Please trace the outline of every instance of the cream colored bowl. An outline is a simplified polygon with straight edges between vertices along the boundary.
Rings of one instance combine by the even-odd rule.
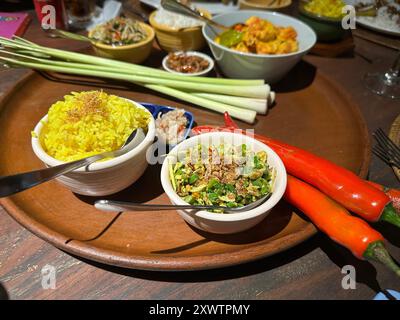
[[[133,63],[140,63],[147,59],[151,52],[153,46],[153,42],[155,35],[153,28],[145,23],[139,22],[141,26],[145,31],[147,35],[147,38],[137,43],[128,45],[114,46],[108,45],[98,42],[92,42],[92,46],[96,54],[97,55],[102,57],[107,58],[125,61]],[[93,33],[89,32],[88,36],[91,37]]]
[[[144,172],[148,165],[146,158],[147,149],[152,145],[155,137],[155,122],[149,111],[150,116],[150,120],[147,133],[143,141],[136,147],[121,156],[108,160],[94,163],[85,168],[80,168],[57,178],[59,182],[75,193],[92,196],[102,196],[112,194],[122,190],[135,182]],[[42,147],[39,138],[32,137],[31,141],[33,150],[36,155],[48,168],[66,163],[52,157],[45,152]],[[47,114],[39,122],[34,129],[36,136],[39,137],[43,126],[43,122],[47,122]],[[129,100],[137,106],[149,112],[146,108],[136,102]]]
[[[263,220],[280,200],[285,192],[287,180],[286,170],[279,156],[270,148],[266,145],[250,137],[244,135],[227,132],[212,132],[192,137],[180,143],[169,153],[162,166],[161,171],[161,181],[163,188],[170,200],[172,204],[181,205],[188,205],[174,190],[169,176],[168,164],[176,160],[176,156],[182,152],[201,143],[203,145],[218,145],[222,143],[228,143],[234,145],[238,145],[245,144],[255,151],[266,151],[268,156],[267,160],[269,165],[276,170],[276,177],[271,197],[265,202],[256,208],[246,211],[238,213],[221,214],[205,211],[183,210],[176,210],[179,214],[186,222],[195,227],[208,232],[220,234],[228,234],[240,232],[248,229],[254,226]]]
[[[179,29],[175,29],[158,23],[155,21],[155,17],[156,11],[153,11],[149,17],[149,21],[151,26],[155,29],[156,37],[161,48],[167,52],[184,51],[193,51],[200,50],[207,45],[202,33],[202,26],[192,27]],[[206,14],[210,17],[212,15]]]

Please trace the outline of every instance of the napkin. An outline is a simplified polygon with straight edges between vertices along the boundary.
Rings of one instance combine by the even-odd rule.
[[[389,299],[385,293],[381,292],[375,296],[373,300],[389,300]],[[392,297],[396,298],[396,300],[400,300],[400,292],[398,292],[394,290],[387,290]]]

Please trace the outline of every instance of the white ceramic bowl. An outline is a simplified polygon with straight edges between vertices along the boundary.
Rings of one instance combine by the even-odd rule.
[[[274,83],[282,79],[303,56],[313,47],[316,42],[316,34],[309,26],[297,19],[281,13],[256,10],[242,10],[219,15],[213,18],[213,20],[224,25],[229,26],[241,22],[245,22],[250,16],[256,16],[269,21],[276,25],[283,26],[290,26],[294,27],[298,34],[299,50],[293,53],[273,55],[263,54],[242,53],[218,44],[214,41],[215,35],[211,27],[207,25],[203,26],[203,34],[211,50],[218,65],[226,76],[233,78],[254,79],[264,79],[269,83]]]
[[[155,137],[155,122],[149,111],[150,117],[151,115],[147,133],[143,141],[136,147],[121,156],[108,160],[91,164],[88,168],[80,168],[57,178],[58,181],[74,192],[79,194],[93,196],[102,196],[112,194],[122,190],[136,181],[144,172],[148,165],[146,158],[146,152],[153,142]],[[32,138],[31,142],[33,150],[37,157],[48,167],[55,166],[66,163],[49,156],[43,149],[38,138]],[[39,137],[43,126],[42,121],[47,121],[47,114],[39,122],[34,129],[37,137]],[[136,102],[129,100],[137,106],[149,112],[146,108]]]
[[[209,65],[206,69],[200,72],[194,73],[182,73],[169,68],[167,64],[168,57],[169,55],[165,56],[163,60],[162,61],[162,65],[165,70],[171,73],[187,76],[204,76],[208,74],[214,67],[214,62],[212,58],[205,54],[200,52],[194,51],[185,51],[187,52],[181,51],[176,51],[178,52],[173,52],[178,54],[182,53],[186,53],[188,55],[197,56],[202,58],[208,61]]]
[[[176,156],[185,150],[201,143],[203,145],[218,145],[222,143],[237,145],[245,144],[250,147],[255,151],[265,150],[268,155],[268,164],[275,169],[277,174],[271,197],[263,204],[251,210],[238,213],[221,214],[205,211],[183,210],[178,210],[179,214],[186,222],[195,227],[208,232],[220,234],[228,234],[235,233],[246,230],[254,226],[265,218],[273,207],[279,202],[283,195],[286,188],[287,178],[285,167],[277,154],[270,148],[264,144],[250,137],[239,134],[227,132],[212,132],[192,137],[182,142],[178,145],[169,153],[162,166],[161,171],[161,181],[163,188],[170,200],[172,204],[183,205],[188,205],[174,190],[171,183],[168,171],[168,164],[172,161],[176,160]]]

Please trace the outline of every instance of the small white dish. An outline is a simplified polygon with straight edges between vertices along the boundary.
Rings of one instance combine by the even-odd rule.
[[[209,56],[203,53],[195,51],[179,51],[175,52],[172,52],[178,54],[184,53],[188,55],[197,56],[202,58],[208,61],[209,65],[206,69],[200,72],[196,73],[185,73],[179,72],[169,68],[167,64],[167,62],[169,55],[165,56],[163,60],[162,61],[162,65],[165,70],[171,73],[187,76],[204,76],[208,74],[214,67],[214,60]]]
[[[140,178],[148,166],[148,162],[146,158],[147,149],[151,146],[154,141],[155,135],[155,120],[149,111],[143,106],[131,100],[127,99],[136,105],[136,106],[145,110],[151,115],[150,120],[145,138],[141,143],[126,153],[118,157],[104,161],[94,163],[86,167],[77,169],[71,172],[56,178],[59,182],[75,193],[92,196],[102,196],[112,194],[122,190],[130,185]],[[35,154],[48,168],[66,163],[52,157],[46,153],[41,145],[39,138],[43,125],[47,120],[47,113],[38,123],[34,129],[36,137],[31,138],[32,147]]]
[[[161,182],[164,190],[173,205],[188,205],[174,190],[169,175],[169,163],[175,161],[177,156],[186,150],[199,144],[206,145],[218,145],[222,143],[226,143],[234,145],[240,145],[244,143],[248,146],[252,146],[252,150],[257,151],[264,151],[268,153],[267,161],[269,166],[276,170],[276,174],[271,197],[261,205],[253,209],[243,212],[222,214],[205,211],[197,211],[188,209],[182,210],[177,210],[180,216],[189,224],[199,229],[209,232],[219,234],[230,234],[240,232],[248,229],[254,226],[263,220],[280,200],[285,192],[287,181],[287,174],[283,162],[275,152],[266,145],[248,136],[229,132],[211,132],[192,137],[182,142],[172,149],[163,163],[161,170]]]

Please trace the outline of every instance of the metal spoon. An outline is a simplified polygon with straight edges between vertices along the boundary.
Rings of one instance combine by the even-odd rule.
[[[220,206],[204,205],[172,205],[152,204],[148,204],[127,202],[106,200],[99,200],[94,203],[95,207],[100,210],[105,211],[115,211],[119,212],[128,210],[149,211],[155,211],[177,209],[207,210],[221,210],[225,213],[236,213],[250,210],[260,205],[270,198],[272,194],[271,192],[263,197],[254,202],[242,207],[232,208],[224,207]]]
[[[144,139],[145,135],[142,129],[137,129],[132,132],[122,147],[114,151],[106,152],[102,153],[75,161],[56,166],[34,171],[9,176],[1,177],[0,180],[0,198],[8,196],[25,190],[72,171],[81,167],[87,166],[97,161],[105,158],[121,156],[135,147]]]
[[[204,13],[200,12],[189,7],[181,3],[177,0],[161,0],[161,5],[164,9],[172,11],[178,13],[191,16],[195,18],[199,19],[215,27],[225,30],[230,30],[231,28],[227,26],[218,23],[206,17]]]

